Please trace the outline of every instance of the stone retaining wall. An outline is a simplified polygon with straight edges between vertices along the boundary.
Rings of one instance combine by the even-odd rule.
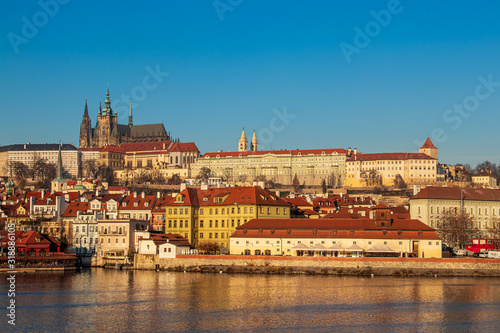
[[[396,271],[407,270],[411,276],[413,271],[423,275],[426,271],[438,274],[476,276],[480,275],[495,276],[500,276],[500,259],[452,258],[448,259],[426,258],[334,258],[312,257],[275,257],[253,256],[215,256],[193,255],[179,255],[174,259],[161,259],[156,255],[135,255],[134,265],[135,269],[156,269],[157,265],[160,270],[213,271],[210,267],[219,267],[223,271],[228,267],[254,267],[253,271],[267,273],[257,267],[290,268],[296,272],[303,272],[307,270],[321,270],[328,273],[324,274],[335,274],[340,270],[353,270],[357,276],[359,272],[377,272],[377,274],[392,275]],[[231,269],[235,272],[248,272],[248,269],[242,270]]]

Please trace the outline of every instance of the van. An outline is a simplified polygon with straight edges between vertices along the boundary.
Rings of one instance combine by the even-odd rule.
[[[500,259],[500,251],[489,251],[487,257],[490,258]]]
[[[453,253],[457,256],[467,256],[467,251],[465,250],[457,250]]]

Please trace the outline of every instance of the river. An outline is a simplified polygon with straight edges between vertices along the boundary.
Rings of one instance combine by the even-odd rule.
[[[447,278],[345,277],[329,276],[214,274],[108,270],[96,268],[80,272],[41,272],[25,274],[18,273],[16,277],[16,327],[8,325],[5,308],[8,304],[6,274],[2,274],[2,292],[0,300],[4,312],[0,326],[0,332],[189,332],[370,332],[494,332],[500,327],[500,280],[496,278]]]

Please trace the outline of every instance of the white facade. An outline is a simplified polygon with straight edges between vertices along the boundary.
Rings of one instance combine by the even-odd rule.
[[[160,245],[159,248],[159,258],[174,258],[179,254],[181,254],[189,252],[190,248],[189,246],[177,246],[172,243],[168,242],[165,243]]]
[[[8,150],[8,163],[16,162],[21,162],[30,167],[34,164],[32,163],[38,158],[46,159],[47,163],[57,165],[59,144],[26,144],[24,145],[11,145],[12,149]],[[78,170],[81,162],[81,156],[79,150],[71,144],[63,144],[61,151],[62,163],[64,171],[64,177],[69,178],[76,178],[78,174]]]
[[[72,234],[71,249],[75,250],[78,253],[93,253],[97,251],[98,247],[98,225],[97,220],[103,217],[99,212],[87,212],[83,213],[80,211],[78,211],[76,220],[72,224]]]

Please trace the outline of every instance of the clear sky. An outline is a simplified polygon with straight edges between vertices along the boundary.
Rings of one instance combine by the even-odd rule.
[[[60,0],[22,1],[0,1],[0,144],[62,142],[78,145],[79,128],[87,99],[93,127],[96,121],[99,102],[104,102],[106,86],[109,82],[112,106],[118,113],[120,123],[127,123],[129,98],[133,103],[134,124],[164,123],[166,130],[183,142],[194,141],[202,152],[235,150],[243,126],[249,140],[255,128],[262,149],[356,148],[362,152],[415,152],[428,135],[440,150],[440,163],[477,163],[487,159],[499,165],[500,55],[500,1],[494,1],[291,1],[222,0],[186,1],[76,1]]]

